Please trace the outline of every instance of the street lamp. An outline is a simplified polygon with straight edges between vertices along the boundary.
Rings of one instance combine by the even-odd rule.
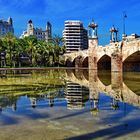
[[[125,27],[126,29],[125,21],[126,17],[127,18],[126,12],[123,12],[123,37],[126,37],[126,30]]]

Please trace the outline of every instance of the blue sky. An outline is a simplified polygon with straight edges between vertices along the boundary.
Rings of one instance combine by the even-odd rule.
[[[126,20],[126,30],[127,34],[135,33],[140,34],[139,26],[140,24],[140,1],[138,0],[0,0],[0,19],[2,19],[6,20],[10,16],[13,18],[14,22],[15,34],[19,37],[23,30],[26,30],[27,22],[30,19],[32,19],[35,27],[41,27],[45,29],[45,28],[47,21],[51,21],[53,28],[53,34],[57,34],[62,35],[62,31],[64,27],[64,21],[67,20],[79,20],[83,21],[85,27],[87,27],[89,22],[93,19],[94,19],[94,21],[98,23],[99,27],[98,32],[100,35],[104,34],[107,36],[101,36],[103,37],[99,39],[103,42],[109,42],[109,28],[113,25],[115,25],[119,29],[120,39],[121,37],[123,24],[122,19],[122,15],[123,11],[126,11],[128,17]]]

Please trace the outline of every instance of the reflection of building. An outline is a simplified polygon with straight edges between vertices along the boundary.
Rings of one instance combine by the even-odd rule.
[[[47,22],[46,30],[42,30],[42,28],[34,28],[34,26],[32,20],[29,20],[28,23],[27,27],[27,31],[24,31],[22,35],[21,34],[21,38],[22,38],[33,35],[34,36],[38,39],[41,40],[46,40],[47,41],[51,39],[52,35],[52,27],[50,23],[51,22]]]
[[[37,104],[37,98],[33,97],[30,97],[30,100],[32,108],[36,108]]]
[[[49,101],[49,106],[52,107],[54,106],[54,97],[55,99],[54,94],[50,93],[48,95],[47,93],[47,98]]]
[[[90,89],[90,93],[89,97],[90,103],[90,108],[91,114],[96,115],[98,114],[99,110],[98,103],[99,105],[99,93],[94,89]]]
[[[89,48],[88,47],[88,39],[87,30],[83,27],[83,23],[81,21],[69,20],[67,21],[65,21],[65,28],[63,34],[63,35],[65,42],[66,50],[67,54],[69,52],[77,51],[85,49]]]
[[[84,107],[84,104],[87,100],[88,102],[89,90],[89,89],[85,87],[75,83],[73,83],[69,81],[67,81],[66,84],[66,94],[65,92],[66,96],[67,104],[68,109],[80,109]]]
[[[8,33],[10,33],[14,34],[13,21],[11,17],[10,18],[9,16],[8,21],[6,21],[0,20],[0,36],[2,36]]]
[[[111,106],[113,110],[118,110],[119,108],[119,100],[117,100],[113,98],[112,97],[112,101]]]

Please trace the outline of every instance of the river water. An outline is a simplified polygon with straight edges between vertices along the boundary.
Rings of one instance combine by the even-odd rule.
[[[98,72],[86,69],[82,70],[66,69],[46,69],[42,70],[14,70],[0,71],[0,140],[61,140],[65,139],[74,140],[111,139],[139,139],[140,135],[140,73],[112,73],[108,71],[102,71]]]

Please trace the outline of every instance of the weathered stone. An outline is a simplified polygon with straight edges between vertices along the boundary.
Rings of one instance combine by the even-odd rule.
[[[96,39],[89,39],[89,46],[88,50],[85,50],[71,53],[67,54],[64,55],[66,61],[69,58],[71,58],[71,62],[72,62],[79,56],[83,58],[81,60],[76,62],[76,66],[78,67],[82,67],[83,65],[82,63],[84,62],[84,66],[85,66],[85,62],[84,59],[88,57],[87,65],[89,69],[92,69],[97,70],[98,68],[97,62],[101,67],[100,61],[104,56],[107,56],[111,58],[111,62],[107,61],[107,62],[105,61],[102,63],[111,63],[111,71],[118,72],[122,72],[123,70],[123,63],[125,63],[124,67],[125,65],[124,71],[127,68],[131,70],[133,70],[137,69],[139,72],[140,70],[139,68],[130,68],[133,67],[136,63],[137,67],[140,66],[140,57],[135,55],[138,55],[138,52],[140,52],[140,40],[139,38],[128,41],[127,41],[127,40],[119,42],[111,43],[109,45],[105,46],[99,46],[98,44],[98,40]],[[133,61],[126,61],[129,60],[130,56]],[[106,65],[104,64],[102,67],[109,66],[109,64]]]

